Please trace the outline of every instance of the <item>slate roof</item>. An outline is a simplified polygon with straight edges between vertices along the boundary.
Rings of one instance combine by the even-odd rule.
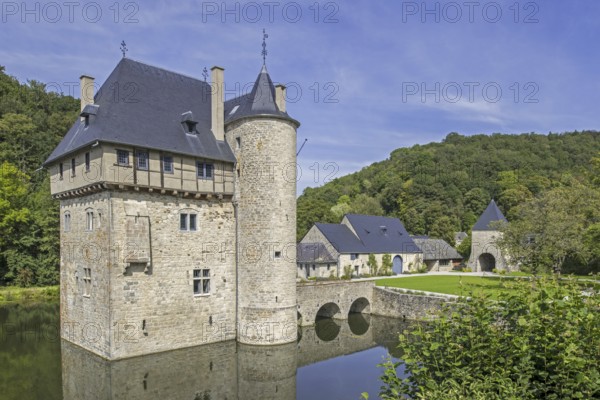
[[[292,118],[285,112],[279,110],[275,101],[275,88],[265,66],[263,65],[251,92],[240,96],[225,102],[224,106],[225,114],[225,122],[226,124],[245,117],[252,116],[273,116],[289,120],[298,126],[301,124]]]
[[[317,227],[338,252],[345,253],[421,253],[421,251],[416,245],[408,233],[399,219],[386,217],[351,214],[347,214],[345,217],[356,233],[356,235],[349,227],[344,224],[316,224]]]
[[[461,259],[463,258],[455,249],[442,239],[438,239],[418,237],[413,237],[414,243],[423,251],[423,258],[425,261],[436,260],[448,260]]]
[[[367,251],[364,245],[352,231],[346,225],[338,224],[315,223],[316,227],[320,230],[327,239],[336,250],[341,253],[366,253]]]
[[[297,246],[297,263],[333,263],[337,262],[336,258],[331,254],[323,243],[299,243]]]
[[[124,57],[118,64],[96,94],[94,98],[95,105],[84,109],[90,116],[90,123],[88,127],[78,118],[61,142],[44,163],[45,165],[98,141],[146,148],[224,161],[235,162],[235,156],[225,141],[217,141],[211,131],[211,86],[203,81]],[[226,123],[245,116],[267,115],[285,118],[300,125],[286,113],[279,111],[275,103],[275,88],[264,66],[250,94],[233,99],[225,103]],[[182,114],[189,112],[185,119],[197,122],[195,134],[186,133],[182,124]],[[236,105],[240,106],[234,114],[228,115]]]
[[[497,206],[493,198],[472,229],[474,231],[493,231],[498,229],[490,226],[491,223],[498,221],[508,222],[500,210]]]

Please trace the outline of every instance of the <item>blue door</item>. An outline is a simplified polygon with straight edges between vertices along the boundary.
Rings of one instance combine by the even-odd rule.
[[[401,256],[398,255],[394,257],[393,262],[393,267],[392,269],[394,274],[399,275],[397,274],[402,274],[403,268],[403,261]]]

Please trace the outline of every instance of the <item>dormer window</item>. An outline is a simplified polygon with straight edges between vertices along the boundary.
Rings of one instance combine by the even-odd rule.
[[[194,134],[198,131],[196,131],[196,127],[198,122],[194,120],[193,112],[189,111],[184,113],[183,113],[181,117],[181,122],[184,128],[185,132],[190,134]]]

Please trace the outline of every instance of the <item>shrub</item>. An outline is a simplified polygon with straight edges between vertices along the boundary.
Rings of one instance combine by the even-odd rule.
[[[346,280],[350,280],[352,277],[353,269],[351,265],[348,265],[344,266],[344,273],[342,277],[342,279]]]
[[[449,305],[431,323],[415,325],[400,335],[399,347],[403,353],[403,360],[396,363],[389,360],[384,364],[383,386],[380,395],[383,400],[407,397],[415,399],[519,399],[527,400],[542,399],[585,399],[600,398],[600,295],[594,286],[582,293],[582,286],[575,281],[544,277],[527,280],[513,280],[505,283],[511,290],[501,292],[498,302],[484,296],[461,300],[453,305]],[[400,365],[406,373],[405,377],[398,376],[397,369]]]

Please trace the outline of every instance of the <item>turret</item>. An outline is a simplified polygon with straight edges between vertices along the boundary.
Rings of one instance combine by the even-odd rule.
[[[238,339],[241,343],[263,345],[279,344],[293,342],[297,339],[296,270],[296,133],[299,123],[285,112],[283,89],[277,92],[264,64],[250,94],[225,102],[225,138],[236,155],[235,192],[234,201],[237,206],[237,254],[238,296],[237,305]]]

